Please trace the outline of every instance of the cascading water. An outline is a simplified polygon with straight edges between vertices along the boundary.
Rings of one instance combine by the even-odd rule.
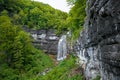
[[[66,35],[62,35],[62,36],[59,40],[58,44],[58,48],[57,59],[58,61],[62,60],[66,58],[67,51],[66,40]]]

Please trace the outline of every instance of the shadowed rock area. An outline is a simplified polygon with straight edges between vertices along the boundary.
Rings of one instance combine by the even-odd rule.
[[[33,39],[33,43],[35,47],[42,50],[47,53],[52,54],[57,54],[58,48],[58,44],[59,38],[56,34],[56,30],[52,29],[44,30],[46,29],[36,30],[32,30],[27,28],[23,29],[25,30],[30,33],[30,34]]]
[[[120,80],[120,0],[87,0],[87,6],[86,10],[87,16],[86,21],[84,26],[85,26],[84,30],[80,33],[80,36],[77,42],[76,47],[75,49],[79,57],[80,57],[81,65],[84,69],[84,73],[86,77],[86,80],[93,80],[97,75],[101,76],[101,79],[104,80]]]

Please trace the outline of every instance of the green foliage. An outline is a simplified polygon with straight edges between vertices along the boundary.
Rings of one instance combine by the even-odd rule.
[[[53,8],[47,4],[42,4],[44,3],[28,0],[6,0],[8,1],[4,0],[6,1],[1,1],[0,3],[2,4],[0,8],[1,8],[0,10],[1,10],[0,12],[2,16],[2,12],[6,10],[7,12],[8,10],[8,15],[13,19],[11,19],[14,24],[18,25],[22,25],[22,26],[26,25],[29,27],[27,28],[38,29],[50,29],[48,28],[52,29],[51,28],[55,29],[59,29],[60,32],[60,27],[63,27],[64,25],[64,23],[67,17],[67,13],[63,12],[59,10],[57,10]],[[61,30],[62,32],[62,29]]]
[[[36,49],[32,46],[31,40],[29,35],[20,28],[20,27],[13,24],[11,19],[9,18],[11,17],[6,16],[2,15],[4,16],[0,16],[0,66],[0,80],[26,80],[31,78],[35,78],[37,77],[36,75],[40,72],[47,68],[52,67],[53,65],[52,61],[47,55],[43,54],[43,52]]]
[[[17,79],[18,75],[15,74],[15,70],[8,67],[7,64],[6,65],[5,63],[1,65],[0,68],[0,80],[13,80]]]
[[[78,76],[78,74],[73,76],[68,80],[84,80],[83,76],[79,74]]]
[[[43,54],[43,52],[39,51],[35,49],[34,50],[34,51],[36,55],[30,55],[32,56],[28,55],[29,58],[33,58],[32,59],[30,62],[29,61],[26,62],[29,62],[30,63],[25,65],[23,65],[25,66],[21,68],[25,70],[23,71],[21,69],[17,68],[15,69],[10,67],[4,62],[1,63],[3,64],[0,63],[1,64],[0,69],[0,80],[36,80],[38,77],[43,76],[39,74],[39,73],[44,71],[46,68],[50,68],[53,67],[53,64],[51,60],[47,55]],[[0,55],[0,59],[1,61],[1,57]],[[17,70],[21,70],[20,72]]]
[[[68,2],[72,3],[74,5],[69,14],[69,15],[66,13],[59,10],[54,9],[47,4],[42,3],[29,0],[0,0],[0,80],[48,80],[64,80],[68,79],[69,80],[82,79],[81,75],[75,75],[71,77],[68,77],[70,70],[76,66],[74,57],[71,57],[68,61],[67,59],[62,62],[47,74],[43,76],[39,73],[43,72],[46,68],[50,68],[53,67],[53,63],[51,59],[45,54],[41,51],[38,50],[33,47],[31,42],[30,35],[22,30],[21,26],[27,26],[28,28],[37,29],[56,29],[58,30],[57,34],[60,34],[68,30],[72,30],[73,34],[73,39],[74,37],[76,38],[80,30],[81,30],[84,23],[85,11],[84,13],[85,5],[85,1],[83,0],[75,0],[77,1],[72,0],[68,0]]]
[[[81,75],[77,75],[70,77],[69,78],[69,73],[72,71],[70,70],[77,66],[75,63],[76,58],[72,56],[71,55],[70,59],[66,59],[63,61],[59,63],[59,65],[54,68],[47,74],[41,78],[37,80],[77,80],[75,78],[82,80],[82,76]]]
[[[72,30],[72,38],[74,39],[78,38],[80,32],[83,28],[84,23],[84,19],[86,15],[85,13],[86,1],[87,0],[66,0],[69,2],[74,4],[69,13],[69,17],[67,19],[67,25],[68,25],[70,30]]]

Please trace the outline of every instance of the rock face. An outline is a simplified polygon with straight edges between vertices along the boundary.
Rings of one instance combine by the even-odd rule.
[[[84,30],[80,33],[80,36],[77,42],[76,49],[76,51],[78,55],[79,58],[80,56],[81,65],[84,69],[84,73],[86,78],[86,80],[93,80],[97,75],[101,76],[101,80],[120,80],[120,0],[87,0],[87,6],[86,10],[87,14],[87,18],[85,24],[85,26]]]
[[[59,50],[57,50],[59,38],[55,33],[55,30],[51,29],[47,30],[42,29],[40,30],[29,30],[28,28],[27,33],[28,31],[31,35],[31,37],[35,40],[33,42],[34,46],[38,48],[38,49],[42,49],[43,50],[47,53],[53,54],[57,54],[57,51]]]

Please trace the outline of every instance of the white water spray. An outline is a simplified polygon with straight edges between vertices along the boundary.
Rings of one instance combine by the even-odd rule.
[[[58,44],[58,48],[57,59],[58,61],[62,60],[66,58],[67,51],[66,40],[66,35],[62,35],[62,36],[59,40]]]

